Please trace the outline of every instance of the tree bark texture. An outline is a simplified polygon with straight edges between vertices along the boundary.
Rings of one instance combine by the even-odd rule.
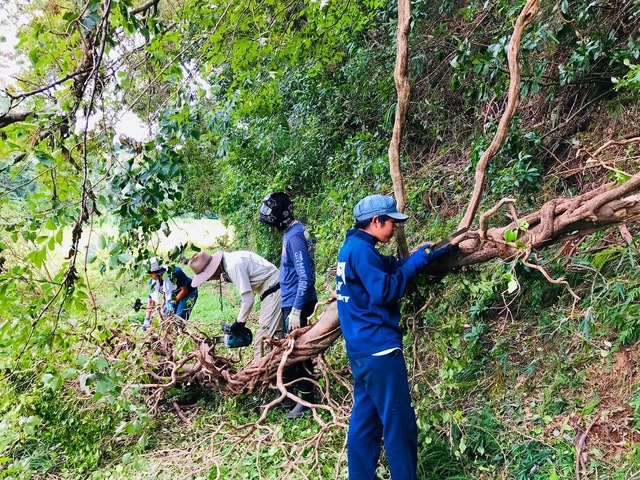
[[[394,80],[397,92],[397,103],[392,136],[388,152],[391,176],[398,210],[404,212],[406,205],[406,198],[405,185],[401,167],[401,142],[410,101],[411,87],[408,76],[408,59],[409,53],[408,40],[411,18],[411,0],[398,0],[397,52],[394,73]],[[409,253],[407,242],[403,226],[399,223],[396,232],[396,240],[398,256],[407,257]]]

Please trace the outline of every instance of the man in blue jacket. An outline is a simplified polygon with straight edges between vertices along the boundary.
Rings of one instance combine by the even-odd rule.
[[[381,449],[381,441],[383,437],[392,480],[415,480],[417,464],[417,429],[414,411],[410,396],[405,362],[402,350],[402,333],[399,326],[400,312],[398,301],[404,294],[407,286],[420,269],[451,249],[445,247],[434,252],[425,245],[419,248],[406,260],[381,255],[375,246],[378,242],[387,243],[393,237],[396,223],[403,223],[409,217],[397,211],[394,199],[383,195],[370,195],[359,202],[354,209],[355,228],[348,231],[338,258],[336,285],[339,318],[354,379],[354,401],[348,434],[348,460],[349,478],[353,480],[376,480],[375,472]]]
[[[313,313],[317,300],[315,285],[315,249],[309,233],[303,224],[294,217],[292,201],[285,192],[275,192],[266,196],[261,202],[259,220],[282,233],[283,241],[280,269],[281,300],[283,324],[281,334],[282,338],[295,329],[307,326],[308,317]],[[286,372],[283,379],[285,383],[311,376],[313,368],[311,359],[291,366]],[[313,384],[307,380],[300,380],[294,384],[301,399],[310,403],[314,403]],[[298,403],[286,416],[291,419],[297,418],[309,411],[308,407]]]

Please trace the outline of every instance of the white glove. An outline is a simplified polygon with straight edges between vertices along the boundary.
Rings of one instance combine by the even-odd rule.
[[[301,311],[297,309],[293,308],[292,309],[289,314],[287,321],[288,327],[288,332],[290,332],[296,329],[300,328],[301,324],[301,318],[300,320],[301,312]]]

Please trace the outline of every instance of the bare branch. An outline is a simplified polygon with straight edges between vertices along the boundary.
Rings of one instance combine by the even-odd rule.
[[[25,121],[29,116],[36,116],[35,112],[27,112],[21,113],[13,112],[9,112],[4,115],[0,116],[0,128],[3,128],[14,123]]]
[[[486,167],[490,161],[501,148],[507,136],[509,125],[519,105],[520,87],[520,76],[518,64],[518,56],[524,30],[535,18],[539,10],[539,0],[528,0],[516,21],[509,45],[507,57],[509,66],[510,82],[507,104],[491,143],[478,162],[475,174],[475,183],[473,193],[464,216],[460,223],[458,228],[470,227],[479,206],[484,185]]]
[[[408,36],[411,19],[411,0],[398,0],[397,52],[394,74],[394,79],[397,92],[397,104],[392,137],[388,151],[390,171],[394,188],[394,193],[398,210],[404,212],[406,204],[405,184],[401,169],[400,148],[407,114],[409,107],[411,88],[408,76]],[[395,236],[399,257],[407,257],[409,253],[403,225],[399,223]]]
[[[137,7],[133,9],[131,9],[129,13],[132,15],[136,15],[147,11],[154,7],[157,7],[159,0],[148,0],[148,1]]]

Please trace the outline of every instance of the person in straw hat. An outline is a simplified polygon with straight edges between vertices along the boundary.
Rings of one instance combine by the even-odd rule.
[[[145,317],[142,330],[146,330],[151,321],[151,315],[158,304],[163,307],[163,313],[166,315],[173,313],[182,319],[187,321],[198,297],[198,288],[192,285],[192,280],[178,267],[173,267],[169,269],[160,263],[158,259],[154,257],[149,260],[149,267],[147,272],[150,277],[151,294],[149,294]],[[168,276],[163,275],[168,272]]]
[[[281,323],[281,297],[278,268],[257,254],[247,251],[239,251],[229,252],[219,251],[212,255],[206,252],[198,252],[189,260],[189,266],[195,274],[192,281],[192,285],[198,286],[208,280],[224,280],[233,284],[236,288],[241,300],[240,309],[234,322],[230,328],[233,333],[241,333],[246,326],[247,320],[254,304],[254,295],[258,294],[261,301],[258,324],[253,346],[254,350],[254,361],[259,360],[262,356],[263,339],[273,338]]]

